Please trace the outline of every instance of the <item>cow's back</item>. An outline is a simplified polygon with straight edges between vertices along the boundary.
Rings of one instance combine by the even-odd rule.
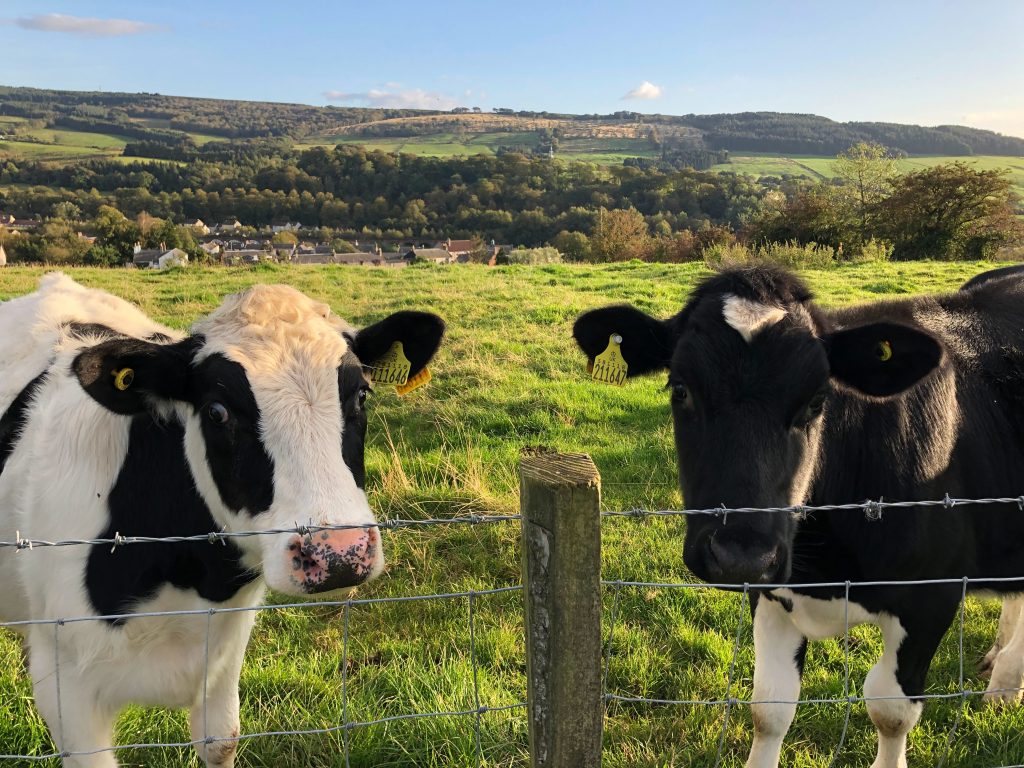
[[[87,334],[90,329],[107,328],[118,333],[139,338],[165,336],[173,340],[182,335],[151,320],[135,306],[106,292],[83,287],[63,273],[55,272],[43,276],[35,293],[0,303],[0,326],[7,331],[0,335],[0,414],[4,414],[24,388],[47,368],[53,359],[58,345],[71,333]]]
[[[150,320],[136,306],[102,291],[85,288],[62,273],[50,273],[41,279],[37,292],[0,304],[0,324],[7,332],[0,334],[0,540],[11,540],[17,535],[33,538],[61,538],[61,521],[35,518],[34,512],[24,508],[40,485],[53,488],[60,484],[42,480],[34,475],[49,467],[53,449],[62,447],[61,429],[82,430],[82,424],[72,425],[75,415],[50,414],[54,393],[70,384],[67,370],[47,374],[60,352],[97,342],[112,333],[140,338],[179,339],[181,334]],[[13,549],[0,549],[0,620],[20,620],[32,617],[32,602],[24,589],[17,561],[26,559]],[[117,441],[91,430],[87,440],[108,453],[118,450]],[[74,523],[102,513],[99,507],[89,513],[79,508]],[[47,445],[36,445],[30,434],[40,431],[47,436]],[[93,537],[101,528],[97,523],[77,533]],[[57,474],[72,479],[79,474],[68,466]],[[113,478],[120,459],[111,455],[109,472]],[[70,585],[82,580],[80,575],[67,577]],[[36,420],[50,423],[31,429]],[[37,560],[45,559],[48,553],[41,553]]]

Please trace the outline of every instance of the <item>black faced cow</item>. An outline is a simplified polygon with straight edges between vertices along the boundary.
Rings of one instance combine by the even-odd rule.
[[[306,535],[275,533],[210,542],[162,543],[0,549],[0,621],[19,622],[77,617],[110,617],[55,625],[26,623],[15,626],[25,637],[36,702],[69,766],[115,767],[111,746],[113,718],[129,703],[191,708],[192,737],[208,766],[232,766],[239,729],[238,679],[244,651],[265,585],[288,595],[336,595],[377,575],[384,566],[380,535],[364,492],[363,450],[369,382],[365,371],[400,340],[415,373],[424,367],[440,343],[444,327],[437,315],[402,311],[358,332],[332,314],[329,308],[286,286],[257,286],[228,298],[188,336],[156,324],[128,303],[57,274],[44,277],[38,292],[0,305],[0,525],[0,539],[109,539],[121,536],[170,537],[315,526],[340,526]],[[196,615],[133,616],[165,611],[195,611]],[[208,615],[209,608],[240,609]]]
[[[884,500],[1015,497],[1024,492],[1024,278],[994,278],[957,293],[856,306],[827,313],[814,306],[809,290],[792,274],[767,266],[726,271],[701,283],[679,314],[661,321],[625,305],[584,313],[574,326],[576,341],[591,359],[606,348],[610,334],[622,335],[621,350],[630,376],[668,369],[681,488],[688,507],[779,507]],[[1024,512],[1014,505],[891,509],[878,519],[856,512],[816,513],[802,519],[782,511],[689,518],[684,549],[686,565],[700,578],[720,584],[782,584],[1024,576]],[[957,613],[961,583],[942,585],[850,588],[849,622],[873,622],[881,627],[886,650],[864,683],[868,711],[880,734],[875,768],[904,766],[906,735],[919,718],[926,673],[939,642]],[[845,630],[844,587],[765,589],[756,602],[754,701],[796,701],[807,640],[840,634]],[[796,705],[753,704],[755,736],[748,766],[775,766]],[[1017,691],[999,692],[1007,680],[1020,685],[1021,658],[990,684],[990,698],[1014,698]],[[995,592],[1022,591],[1018,584],[977,584]]]

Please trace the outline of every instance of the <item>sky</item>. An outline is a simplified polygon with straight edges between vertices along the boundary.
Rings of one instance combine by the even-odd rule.
[[[1024,0],[886,0],[791,2],[768,0],[566,2],[522,0],[513,3],[484,0],[285,2],[218,0],[107,0],[1,0],[0,5],[0,84],[60,89],[149,92],[188,96],[361,106],[509,108],[574,113],[607,113],[622,110],[669,114],[769,111],[814,113],[838,120],[874,120],[932,125],[956,123],[1024,137]]]

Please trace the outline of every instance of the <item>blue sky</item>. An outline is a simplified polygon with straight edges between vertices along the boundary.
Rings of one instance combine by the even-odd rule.
[[[1024,2],[1019,0],[844,2],[740,2],[613,2],[453,1],[315,2],[121,1],[5,0],[0,6],[0,74],[1,84],[56,88],[155,92],[184,95],[326,104],[449,108],[455,105],[601,113],[625,109],[672,114],[769,110],[816,113],[839,120],[880,120],[926,124],[960,123],[1024,137]]]

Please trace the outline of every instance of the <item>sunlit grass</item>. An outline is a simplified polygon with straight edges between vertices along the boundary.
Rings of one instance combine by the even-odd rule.
[[[694,282],[708,273],[703,266],[626,263],[605,266],[457,267],[394,270],[345,267],[276,267],[252,269],[192,269],[166,273],[87,269],[68,270],[77,280],[130,298],[156,319],[182,329],[217,305],[224,294],[258,282],[286,282],[329,303],[338,314],[360,325],[402,308],[427,308],[444,315],[450,327],[430,385],[401,400],[383,387],[372,398],[367,459],[370,500],[381,517],[419,518],[517,510],[517,457],[526,444],[591,453],[602,474],[605,508],[678,508],[683,502],[676,488],[669,408],[661,376],[637,380],[617,389],[588,382],[570,336],[571,321],[584,309],[627,300],[664,317],[678,310]],[[350,609],[348,656],[343,654],[344,610],[320,606],[264,612],[257,623],[242,676],[242,731],[328,728],[342,721],[342,670],[347,668],[347,719],[362,722],[400,714],[474,709],[467,598],[451,600],[363,605]],[[739,618],[744,623],[732,696],[750,698],[753,660],[748,613],[737,595],[708,590],[623,589],[613,636],[608,686],[613,693],[672,699],[723,699]],[[358,596],[387,597],[487,589],[519,584],[519,532],[515,523],[397,531],[386,535],[387,573]],[[714,765],[724,708],[699,705],[657,707],[611,703],[606,723],[604,763],[615,768]],[[474,717],[435,717],[351,729],[349,743],[351,766],[474,766]],[[825,306],[950,289],[989,266],[981,263],[865,264],[804,273]],[[493,708],[517,703],[525,698],[521,597],[516,592],[480,597],[475,604],[480,703]],[[682,521],[606,519],[603,529],[604,578],[675,583],[692,580],[682,562]],[[1024,709],[984,710],[971,700],[945,765],[969,768],[1010,764],[1024,759]],[[26,754],[44,754],[53,748],[31,702],[31,688],[14,637],[0,636],[0,748]],[[340,735],[267,737],[243,742],[238,766],[334,768],[345,765]],[[827,766],[843,725],[844,704],[801,706],[783,754],[784,766]],[[481,742],[485,766],[527,766],[526,713],[516,710],[481,715]],[[119,721],[119,742],[186,741],[189,733],[185,713],[133,708]],[[937,764],[960,702],[931,702],[910,740],[910,766]],[[843,644],[828,640],[811,645],[803,693],[810,698],[843,696]],[[994,637],[997,604],[971,599],[965,629],[966,685],[983,690],[974,665]],[[875,733],[862,705],[855,705],[840,765],[870,765]],[[881,649],[877,630],[858,627],[851,636],[851,683],[856,694]],[[928,693],[958,691],[957,635],[947,635],[928,679]],[[750,740],[750,712],[742,705],[732,712],[723,747],[725,766],[742,766]],[[129,750],[118,755],[125,765],[199,766],[189,750]],[[43,268],[0,269],[0,299],[31,292]],[[606,636],[614,594],[605,592]]]

